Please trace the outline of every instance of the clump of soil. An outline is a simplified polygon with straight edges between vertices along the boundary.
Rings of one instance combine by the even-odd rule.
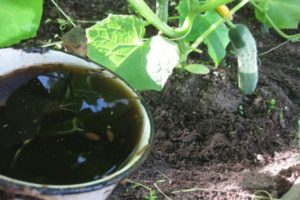
[[[279,196],[288,190],[294,179],[287,175],[282,175],[282,170],[293,170],[297,162],[296,137],[296,122],[299,117],[300,109],[300,51],[299,44],[290,42],[274,51],[260,56],[260,78],[256,92],[250,96],[245,96],[240,93],[237,87],[236,76],[236,58],[230,55],[226,58],[218,69],[212,68],[211,73],[205,76],[200,76],[182,72],[175,72],[169,80],[162,92],[143,92],[142,94],[149,106],[154,120],[156,132],[155,141],[148,159],[129,179],[146,185],[156,190],[159,199],[164,199],[163,195],[156,187],[173,199],[252,199],[250,194],[259,189],[263,189],[275,196]],[[99,20],[103,18],[107,12],[120,13],[127,13],[126,1],[92,1],[88,5],[78,0],[71,1],[60,1],[63,9],[76,19]],[[40,31],[36,39],[28,41],[22,45],[40,44],[40,40],[52,39],[54,34],[61,34],[57,23],[44,24],[47,18],[57,19],[58,14],[52,4],[46,2],[46,8]],[[257,40],[259,54],[285,41],[273,33],[260,33],[260,25],[248,20],[247,24]],[[130,182],[117,187],[109,199],[141,199],[150,193],[141,187],[133,188]],[[244,22],[252,13],[248,9],[237,18],[237,22]],[[276,173],[262,169],[271,165],[278,166],[278,160],[283,161]],[[269,103],[273,98],[277,102],[273,109]],[[277,157],[282,154],[292,159],[287,162],[285,157]],[[264,180],[258,179],[257,173],[263,174]],[[251,185],[246,183],[245,178],[249,178]],[[251,180],[247,173],[253,174]]]

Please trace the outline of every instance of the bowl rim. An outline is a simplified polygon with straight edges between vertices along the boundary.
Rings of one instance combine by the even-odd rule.
[[[76,194],[81,193],[90,192],[114,185],[115,185],[121,180],[128,176],[140,166],[146,159],[148,155],[153,144],[154,136],[154,125],[152,117],[148,107],[144,100],[138,91],[132,87],[129,83],[117,74],[111,70],[89,59],[89,58],[76,55],[60,50],[53,50],[48,48],[38,47],[31,47],[29,48],[0,48],[0,50],[14,50],[29,54],[32,53],[37,53],[42,55],[46,53],[56,52],[84,60],[88,63],[91,63],[106,70],[122,81],[125,85],[129,89],[140,98],[140,105],[145,111],[145,115],[149,121],[150,128],[149,133],[149,138],[147,144],[146,143],[147,148],[140,153],[140,157],[126,170],[119,174],[113,175],[124,168],[127,164],[115,172],[109,175],[111,178],[107,180],[103,180],[103,178],[83,183],[75,184],[61,185],[43,184],[33,183],[12,178],[0,174],[0,185],[5,188],[12,188],[15,190],[35,190],[44,195],[61,195]],[[139,152],[135,152],[135,154],[139,154]],[[51,65],[51,62],[47,63]],[[13,70],[15,71],[19,69]]]

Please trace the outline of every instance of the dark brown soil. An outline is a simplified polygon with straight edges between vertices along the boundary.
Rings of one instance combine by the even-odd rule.
[[[255,94],[246,97],[239,92],[236,81],[236,61],[234,57],[229,55],[218,69],[213,69],[209,75],[203,76],[194,75],[184,72],[175,72],[166,85],[162,92],[144,92],[143,96],[149,106],[154,120],[156,132],[155,141],[148,159],[136,172],[129,177],[129,181],[120,184],[109,199],[142,199],[149,195],[149,191],[142,187],[134,187],[133,182],[141,183],[153,189],[160,199],[164,199],[163,193],[172,199],[252,199],[249,195],[260,189],[267,191],[275,197],[282,195],[291,185],[300,171],[296,166],[297,160],[296,123],[300,113],[300,44],[290,42],[278,49],[259,57],[261,62],[260,69],[260,80]],[[60,0],[60,6],[73,18],[83,20],[101,20],[108,13],[127,13],[131,11],[126,8],[126,1],[92,0],[87,1],[73,0]],[[50,1],[46,1],[44,17],[37,38],[24,42],[21,46],[40,45],[42,41],[46,41],[54,38],[55,34],[63,34],[56,22],[44,23],[47,18],[54,20],[58,18],[58,13]],[[257,39],[259,53],[264,52],[285,41],[272,33],[261,33],[259,24],[249,21],[247,22]],[[254,14],[247,8],[235,21],[242,22]],[[270,110],[269,102],[272,98],[276,100],[276,108]],[[90,24],[83,24],[84,28]]]

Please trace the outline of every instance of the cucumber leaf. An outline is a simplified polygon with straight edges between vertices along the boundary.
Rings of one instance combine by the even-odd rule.
[[[188,65],[184,68],[184,69],[192,73],[196,74],[200,74],[204,75],[209,73],[210,71],[205,65],[199,64],[190,64]]]
[[[117,69],[114,70],[117,74],[123,78],[132,86],[136,89],[141,91],[144,90],[155,90],[159,91],[161,89],[157,83],[151,79],[150,75],[148,74],[146,66],[147,66],[147,55],[150,51],[150,42],[148,39],[143,45],[138,48],[120,64]]]
[[[5,47],[20,42],[21,40],[31,38],[35,36],[39,26],[41,19],[43,8],[43,0],[2,0],[0,3],[0,47]]]
[[[135,88],[139,90],[155,90],[160,91],[164,86],[168,78],[172,73],[174,68],[179,64],[179,50],[177,44],[163,37],[159,36],[155,36],[151,38],[151,39],[144,43],[144,45],[136,50],[133,54],[126,59],[115,72],[126,80]]]
[[[145,33],[145,29],[142,20],[134,16],[118,15],[111,15],[106,18],[93,26],[87,29],[86,31],[88,42],[88,57],[89,57],[96,62],[107,67],[112,70],[114,70],[119,67],[122,62],[129,56],[138,48],[144,44],[143,39]]]
[[[269,16],[278,28],[283,29],[297,29],[300,21],[300,0],[260,0],[258,6],[264,11],[262,12],[258,9],[255,10],[255,14],[257,19],[263,23],[270,27],[272,27],[270,23],[267,21],[266,16]]]
[[[207,46],[209,55],[214,62],[216,66],[219,65],[222,60],[226,54],[226,48],[229,43],[228,30],[224,23],[223,23],[204,40],[204,42]],[[214,23],[222,17],[215,11],[210,11],[203,14],[198,14],[195,19],[191,30],[189,34],[186,38],[187,41],[192,42],[196,40],[203,33]],[[177,8],[180,15],[180,23],[182,24],[184,20],[188,13],[188,0],[181,0]]]
[[[88,55],[91,59],[115,72],[127,81],[133,87],[138,90],[161,90],[174,69],[179,62],[179,52],[177,44],[165,38],[158,36],[153,37],[149,40],[143,39],[145,29],[142,20],[134,16],[116,15],[110,15],[105,19],[87,30],[88,46]]]

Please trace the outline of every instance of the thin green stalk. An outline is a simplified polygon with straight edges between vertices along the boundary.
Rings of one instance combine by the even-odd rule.
[[[208,36],[220,26],[223,22],[223,18],[220,19],[213,24],[199,37],[197,39],[191,46],[192,50],[193,48],[196,49]]]
[[[176,38],[174,39],[179,40],[185,38],[190,32],[192,28],[193,21],[194,21],[197,15],[196,11],[194,10],[193,10],[189,12],[187,17],[185,19],[182,25],[179,29],[177,29],[179,34],[180,32],[181,34]]]
[[[231,28],[234,28],[236,26],[231,20],[227,19],[225,19],[226,24]]]
[[[249,2],[249,0],[242,0],[242,1],[235,6],[235,7],[230,10],[230,14],[233,15],[234,14]]]
[[[192,49],[196,49],[208,36],[210,34],[214,31],[224,22],[224,18],[221,18],[218,20],[213,24],[199,37],[198,37],[196,41],[191,45]],[[248,0],[243,0],[237,4],[234,8],[230,10],[230,14],[232,15],[240,9],[246,4],[250,1]]]
[[[137,182],[127,179],[126,182],[130,183],[137,187],[141,187],[149,191],[152,191],[153,189],[146,185],[141,183]]]
[[[199,12],[201,12],[213,10],[219,6],[222,5],[227,4],[233,1],[231,0],[216,0],[214,1],[209,1],[209,2],[202,5],[200,5],[195,9]]]
[[[277,33],[284,38],[290,40],[296,40],[300,39],[300,33],[292,35],[289,35],[285,33],[279,28],[278,27],[268,15],[266,14],[265,16],[267,21],[268,21]],[[261,12],[264,13],[264,11],[254,0],[250,0],[250,3]]]
[[[158,16],[162,21],[162,22],[167,23],[168,19],[169,12],[168,11],[169,4],[169,0],[157,0],[156,3],[156,13]]]
[[[64,16],[70,23],[73,27],[76,27],[76,25],[72,20],[60,7],[55,1],[56,0],[51,0],[51,1],[54,5],[59,11],[59,12],[63,14]]]
[[[180,62],[179,60],[180,64],[179,67],[183,68],[184,66],[185,68],[185,62],[186,64],[187,57],[189,53],[189,47],[187,43],[183,40],[178,40],[177,42],[180,53]]]

